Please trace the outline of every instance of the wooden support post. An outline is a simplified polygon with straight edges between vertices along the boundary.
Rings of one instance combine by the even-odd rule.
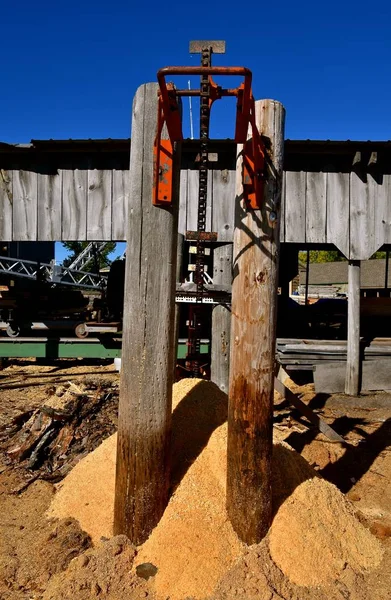
[[[230,344],[231,322],[231,313],[229,307],[222,305],[218,305],[213,308],[212,317],[211,363],[211,380],[223,391],[228,394],[229,382],[229,364]],[[213,280],[214,284],[219,285],[231,286],[232,282],[232,244],[226,244],[214,248],[213,262],[214,266],[213,271]]]
[[[178,232],[177,241],[177,251],[176,274],[176,285],[182,282],[183,261],[184,243],[184,235]],[[178,344],[181,306],[180,303],[175,303],[175,314],[174,337],[174,344],[175,348],[174,361],[174,379],[175,381],[177,358]]]
[[[306,255],[306,275],[305,294],[305,306],[309,305],[308,304],[309,286],[309,276],[310,256],[310,252],[311,251],[307,250]]]
[[[348,321],[347,344],[347,357],[345,387],[345,393],[353,396],[358,395],[360,388],[360,261],[349,261],[348,272]]]
[[[279,251],[280,211],[284,139],[284,108],[280,103],[272,100],[256,101],[256,123],[268,147],[267,169],[263,203],[260,210],[248,209],[243,200],[241,147],[238,149],[233,264],[231,348],[228,433],[227,511],[236,532],[241,539],[248,544],[258,543],[266,534],[271,522],[271,481],[272,425],[276,317]]]
[[[170,430],[174,363],[174,319],[179,173],[179,166],[175,165],[174,208],[159,208],[152,205],[153,172],[154,168],[153,151],[157,119],[157,84],[144,84],[137,91],[133,103],[132,136],[130,160],[130,197],[125,277],[124,315],[122,349],[114,519],[114,534],[126,534],[134,544],[140,544],[146,539],[161,517],[168,499]]]

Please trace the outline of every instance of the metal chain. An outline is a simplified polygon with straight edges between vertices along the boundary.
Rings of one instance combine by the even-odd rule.
[[[210,84],[208,75],[202,75],[200,89],[200,156],[199,179],[199,188],[197,222],[197,230],[198,234],[196,248],[196,268],[195,272],[196,294],[196,304],[193,311],[194,325],[194,350],[195,358],[193,362],[193,373],[196,378],[199,374],[199,362],[201,339],[200,333],[202,304],[204,293],[205,248],[204,242],[200,239],[200,233],[206,231],[206,216],[208,181],[208,152],[209,132],[210,110]],[[201,61],[201,66],[206,67],[211,66],[211,52],[210,47],[202,50]]]

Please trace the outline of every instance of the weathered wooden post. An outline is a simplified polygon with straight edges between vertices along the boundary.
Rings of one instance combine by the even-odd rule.
[[[182,278],[183,263],[184,241],[184,235],[178,232],[177,243],[177,251],[176,274],[176,285],[182,282]],[[179,336],[180,316],[180,304],[175,303],[175,313],[174,336],[174,379],[175,381],[177,359],[178,345]]]
[[[347,344],[347,359],[346,368],[345,391],[346,395],[357,395],[360,390],[360,261],[349,261],[348,272],[348,321]]]
[[[228,438],[227,509],[233,526],[239,537],[248,544],[259,542],[267,532],[271,521],[271,480],[272,424],[276,318],[279,248],[279,227],[284,141],[284,108],[280,103],[272,100],[262,100],[255,103],[257,128],[269,144],[265,190],[261,209],[255,210],[247,207],[243,199],[242,174],[242,162],[239,148],[237,164],[235,222],[233,261],[232,313]]]
[[[157,84],[144,84],[137,90],[133,105],[132,134],[130,164],[130,201],[127,243],[122,353],[114,521],[114,534],[126,534],[134,544],[141,544],[159,521],[167,502],[169,478],[169,446],[174,358],[174,323],[178,198],[179,183],[175,187],[173,208],[158,208],[152,205],[153,172],[154,168],[153,151],[157,119]],[[175,170],[179,176],[178,164]]]
[[[212,317],[211,365],[211,380],[218,385],[221,390],[228,394],[229,382],[229,370],[231,322],[231,310],[226,306],[222,305],[218,305],[213,308]],[[214,249],[214,255],[213,282],[217,285],[231,286],[232,282],[232,244],[225,244]]]

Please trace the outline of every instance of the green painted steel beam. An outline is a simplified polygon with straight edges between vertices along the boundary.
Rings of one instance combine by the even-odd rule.
[[[26,338],[6,339],[4,338],[0,340],[0,358],[27,358],[31,357],[56,359],[57,358],[84,358],[111,359],[121,356],[121,341],[110,339],[106,341],[101,341],[97,339],[82,340],[74,339]],[[179,344],[177,351],[177,359],[183,359],[186,357],[187,348],[186,344]],[[201,354],[207,354],[209,350],[209,344],[201,344]]]
[[[43,341],[28,341],[28,342],[13,340],[11,343],[0,341],[0,357],[19,358],[34,357],[41,358],[96,358],[100,359],[117,357],[121,355],[121,349],[120,345],[113,347],[106,347],[102,344],[98,342],[94,343],[86,343],[82,341],[81,343],[61,342],[55,339],[49,340]]]
[[[179,359],[183,359],[186,357],[187,351],[187,345],[185,344],[179,344],[177,348],[177,358]],[[200,353],[203,354],[208,354],[209,350],[209,344],[201,344],[200,349]]]

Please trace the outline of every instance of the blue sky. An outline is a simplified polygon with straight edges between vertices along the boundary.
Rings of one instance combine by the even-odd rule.
[[[198,64],[199,57],[187,54],[189,39],[226,39],[227,55],[215,57],[215,64],[244,65],[253,70],[255,98],[269,97],[280,100],[287,108],[286,137],[293,139],[391,139],[390,79],[391,49],[391,3],[381,0],[368,4],[360,0],[275,2],[251,3],[205,1],[198,3],[173,0],[169,3],[128,1],[72,0],[54,2],[21,0],[16,3],[3,3],[1,12],[2,30],[0,41],[2,64],[0,103],[1,125],[0,141],[27,142],[31,139],[104,138],[128,137],[130,133],[130,114],[133,95],[140,84],[155,80],[157,69],[165,65]],[[234,105],[222,100],[216,107],[211,130],[213,137],[232,137],[234,124]],[[188,113],[185,108],[184,134],[189,136]]]

